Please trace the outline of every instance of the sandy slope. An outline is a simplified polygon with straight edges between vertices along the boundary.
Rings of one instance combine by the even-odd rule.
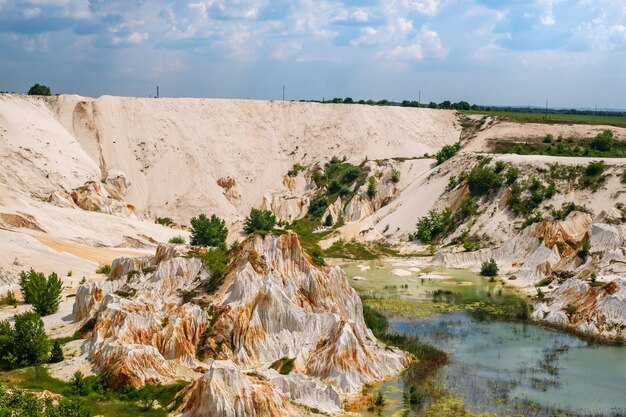
[[[380,159],[402,156],[417,156],[434,152],[444,145],[456,141],[459,133],[453,112],[387,107],[236,100],[169,99],[150,99],[103,97],[95,100],[72,96],[62,96],[51,103],[57,118],[79,143],[90,158],[104,169],[121,169],[132,181],[127,200],[141,210],[149,210],[160,216],[168,216],[183,221],[202,210],[216,213],[230,219],[240,218],[253,206],[258,206],[265,192],[284,189],[281,180],[294,163],[310,164],[326,160],[333,156],[347,156],[351,161],[359,163],[365,158]],[[230,203],[217,183],[219,177],[233,177],[242,200]]]

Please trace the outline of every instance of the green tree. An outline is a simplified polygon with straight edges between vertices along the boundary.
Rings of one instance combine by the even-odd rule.
[[[490,277],[494,277],[498,275],[499,269],[498,265],[494,259],[490,259],[489,261],[484,261],[481,267],[480,275]]]
[[[329,227],[333,225],[334,221],[332,214],[329,213],[326,217],[324,222],[324,226]]]
[[[196,246],[205,246],[216,247],[224,245],[228,234],[228,229],[226,228],[225,221],[214,214],[209,218],[204,214],[201,214],[197,217],[192,218],[190,222],[192,226],[190,244]]]
[[[58,311],[61,294],[63,287],[63,283],[56,273],[52,273],[46,278],[43,273],[34,271],[31,267],[28,273],[21,271],[19,282],[21,291],[26,302],[32,304],[37,313],[41,316],[46,316],[54,313]]]
[[[376,194],[377,190],[377,183],[375,178],[373,177],[369,177],[368,181],[367,194],[370,199],[373,199]]]
[[[51,96],[51,90],[48,86],[37,83],[30,87],[30,88],[28,92],[28,95],[30,95]]]
[[[61,362],[64,360],[64,356],[61,344],[58,340],[55,340],[53,344],[52,348],[50,352],[49,362],[52,363],[56,363]]]
[[[48,358],[49,346],[49,341],[44,328],[44,324],[39,315],[33,311],[15,315],[14,333],[15,351],[14,352],[19,364],[28,365],[33,365],[46,362]]]
[[[81,396],[86,396],[89,392],[89,390],[83,374],[81,371],[76,371],[73,375],[69,383],[71,391],[75,394]]]
[[[5,320],[0,322],[0,363],[4,369],[13,369],[16,365],[17,359],[14,353],[15,351],[15,333],[9,322]]]
[[[248,234],[254,233],[258,233],[265,234],[272,230],[276,222],[276,218],[271,211],[252,208],[249,216],[245,219],[244,226],[244,232]]]

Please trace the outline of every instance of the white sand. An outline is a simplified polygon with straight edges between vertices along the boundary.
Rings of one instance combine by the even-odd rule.
[[[412,272],[407,270],[401,269],[393,269],[391,272],[392,275],[403,277],[412,275]]]

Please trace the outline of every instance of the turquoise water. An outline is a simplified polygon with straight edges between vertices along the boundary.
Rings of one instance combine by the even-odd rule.
[[[463,397],[468,407],[476,411],[490,411],[502,416],[551,417],[563,410],[574,416],[626,416],[626,349],[622,347],[590,345],[584,341],[568,334],[526,323],[495,320],[486,321],[477,319],[468,312],[460,311],[438,314],[415,320],[390,320],[390,330],[417,336],[448,352],[451,362],[441,370],[441,383],[453,393]],[[350,277],[356,275],[365,277],[366,281],[350,281],[360,294],[418,299],[426,303],[431,301],[427,295],[438,288],[456,290],[461,293],[474,294],[493,290],[493,284],[468,272],[444,270],[434,271],[450,278],[426,279],[424,283],[417,273],[404,277],[392,276],[390,267],[378,267],[368,271],[359,271],[354,264],[345,268]],[[401,375],[375,388],[384,392],[389,403],[381,414],[365,412],[361,415],[399,416],[404,415],[419,416],[419,410],[408,410],[402,400],[403,382]],[[396,284],[410,284],[408,289],[392,287]]]

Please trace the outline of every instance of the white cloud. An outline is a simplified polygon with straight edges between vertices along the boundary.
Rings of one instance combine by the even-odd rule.
[[[35,18],[41,15],[41,9],[37,7],[33,8],[24,9],[23,16],[27,19]]]
[[[278,60],[285,60],[292,57],[296,54],[302,50],[302,46],[301,42],[297,41],[292,41],[277,45],[276,49],[270,54],[271,58]]]
[[[369,20],[369,16],[367,12],[361,9],[359,9],[352,13],[351,18],[359,22],[366,22]]]
[[[141,33],[136,31],[134,32],[128,36],[128,42],[129,42],[133,44],[138,44],[149,38],[149,34],[146,32]]]
[[[418,11],[419,12],[428,16],[435,16],[438,12],[442,3],[442,0],[404,0],[408,7]]]
[[[392,49],[386,53],[386,57],[393,60],[399,60],[416,61],[423,60],[424,56],[421,44],[418,41],[412,44],[407,46],[398,46]]]
[[[448,53],[448,49],[443,44],[437,32],[430,29],[428,25],[424,25],[421,30],[420,34],[420,38],[423,43],[428,49],[430,53],[434,56],[438,58],[445,58]]]
[[[541,11],[539,19],[540,23],[544,26],[552,26],[556,24],[556,21],[554,17],[554,0],[536,0],[536,4]]]
[[[398,27],[401,33],[408,33],[413,31],[413,23],[409,20],[399,17],[398,20]]]

